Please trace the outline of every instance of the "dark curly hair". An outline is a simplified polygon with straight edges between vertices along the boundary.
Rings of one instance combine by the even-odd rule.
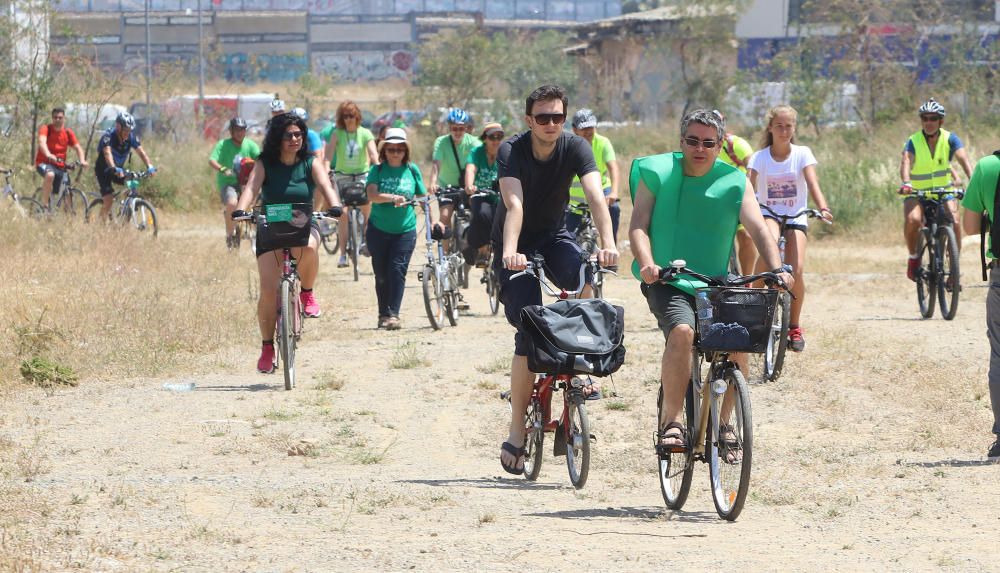
[[[266,164],[274,164],[280,161],[283,140],[283,136],[288,127],[295,125],[301,130],[303,135],[300,148],[297,153],[297,161],[305,161],[309,158],[308,145],[308,129],[305,121],[295,114],[291,113],[285,113],[271,118],[259,158]]]

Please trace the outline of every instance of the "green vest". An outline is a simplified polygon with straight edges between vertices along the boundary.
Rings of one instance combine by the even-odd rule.
[[[648,228],[654,262],[661,267],[669,267],[671,260],[684,259],[688,268],[708,276],[726,276],[746,184],[746,177],[741,171],[718,160],[708,174],[701,177],[688,177],[683,175],[682,153],[677,152],[639,158],[633,162],[629,179],[632,201],[640,179],[656,199]],[[683,274],[671,285],[693,296],[695,289],[707,286],[703,282]],[[632,271],[634,276],[641,280],[639,263],[633,260]]]
[[[949,167],[949,142],[950,132],[941,128],[933,155],[929,149],[926,138],[921,130],[909,137],[915,151],[914,160],[911,169],[911,184],[914,189],[927,191],[937,188],[949,187],[951,183],[951,173]]]

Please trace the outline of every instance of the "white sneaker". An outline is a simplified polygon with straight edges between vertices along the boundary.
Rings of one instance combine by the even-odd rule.
[[[337,266],[339,268],[344,268],[348,266],[349,266],[348,260],[346,255],[341,255],[338,261]]]

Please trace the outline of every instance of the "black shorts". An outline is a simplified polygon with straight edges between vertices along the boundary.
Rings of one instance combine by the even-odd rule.
[[[519,252],[530,257],[534,254],[541,254],[545,259],[546,278],[555,285],[568,290],[576,290],[582,286],[578,284],[580,275],[580,268],[583,263],[582,252],[573,235],[563,228],[556,233],[521,245]],[[521,329],[520,312],[525,306],[542,304],[542,288],[535,278],[528,276],[521,276],[511,281],[510,277],[518,271],[511,271],[504,268],[501,256],[495,256],[494,261],[494,269],[499,278],[500,296],[508,322],[516,328],[514,355],[527,356],[527,340]],[[503,252],[501,243],[493,243],[494,252],[499,254]],[[589,269],[584,280],[589,283],[593,280]]]
[[[792,223],[788,223],[786,226],[786,230],[796,230],[800,231],[804,234],[808,235],[808,226],[800,224]],[[771,216],[764,214],[764,218],[772,220],[778,222],[780,226],[779,220]]]
[[[103,196],[111,195],[115,192],[112,184],[124,185],[125,181],[124,177],[120,177],[106,172],[104,167],[95,167],[95,175],[97,180],[100,193]]]

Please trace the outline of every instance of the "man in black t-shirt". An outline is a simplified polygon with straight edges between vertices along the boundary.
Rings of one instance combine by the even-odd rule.
[[[528,257],[536,252],[545,258],[547,275],[561,288],[576,290],[579,286],[581,251],[573,235],[565,230],[564,218],[573,176],[579,176],[603,245],[611,246],[598,252],[598,262],[603,266],[612,266],[618,263],[618,254],[612,234],[611,222],[592,148],[586,140],[563,130],[568,102],[564,91],[557,86],[547,85],[534,90],[527,98],[525,120],[530,129],[503,143],[498,152],[497,164],[502,201],[497,210],[492,237],[494,252],[502,255],[495,263],[500,282],[500,294],[508,321],[517,329],[511,375],[511,398],[512,414],[508,440],[502,445],[501,464],[505,471],[516,475],[523,473],[523,448],[525,437],[525,413],[530,397],[535,375],[528,370],[525,338],[520,326],[520,310],[527,305],[542,304],[539,283],[526,278],[510,281],[510,275],[525,269]]]

